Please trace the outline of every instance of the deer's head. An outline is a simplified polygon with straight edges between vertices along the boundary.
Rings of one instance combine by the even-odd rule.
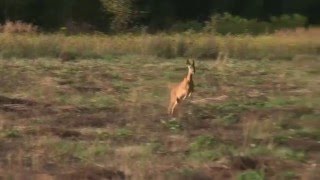
[[[188,68],[189,73],[194,74],[195,74],[195,63],[193,59],[187,59],[186,64]]]

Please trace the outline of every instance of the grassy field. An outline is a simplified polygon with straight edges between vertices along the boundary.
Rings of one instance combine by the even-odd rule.
[[[141,179],[274,179],[300,179],[311,180],[320,178],[320,92],[320,62],[318,56],[300,56],[290,60],[242,60],[229,58],[224,60],[200,60],[196,62],[197,70],[194,79],[196,87],[192,98],[183,103],[179,110],[177,117],[173,118],[167,116],[168,97],[168,84],[180,81],[187,71],[184,58],[165,59],[140,55],[111,55],[98,59],[78,59],[63,63],[54,58],[22,59],[1,59],[0,67],[0,179],[23,179],[27,176],[31,179]]]

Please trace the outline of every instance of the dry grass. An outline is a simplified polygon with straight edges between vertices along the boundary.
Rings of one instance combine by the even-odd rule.
[[[243,59],[247,58],[252,59],[260,59],[264,58],[275,59],[292,58],[298,55],[305,54],[318,55],[320,51],[320,36],[315,35],[320,31],[316,28],[301,32],[298,31],[294,33],[288,32],[269,35],[252,36],[248,35],[234,36],[214,36],[213,34],[201,33],[188,33],[172,35],[161,34],[155,35],[129,35],[131,34],[117,36],[97,35],[82,35],[68,36],[60,34],[17,35],[2,33],[0,36],[1,46],[0,55],[4,58],[11,58],[13,57],[20,58],[59,57],[63,53],[71,55],[75,58],[105,58],[106,55],[149,55],[167,58],[184,57],[182,56],[215,59],[219,52],[227,52],[230,57]]]
[[[38,27],[34,25],[26,23],[19,21],[11,22],[13,21],[6,21],[4,25],[0,25],[0,32],[14,34],[18,34],[16,33],[22,34],[20,33],[32,34],[37,33],[38,29]]]
[[[305,37],[307,36],[311,38],[315,37],[320,36],[320,27],[312,27],[307,29],[303,28],[297,28],[293,30],[292,29],[288,30],[285,29],[276,31],[274,34],[277,36],[289,36],[294,37],[292,36],[299,37]]]

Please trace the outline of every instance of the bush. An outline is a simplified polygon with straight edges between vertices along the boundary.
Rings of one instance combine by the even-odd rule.
[[[191,31],[198,32],[202,30],[203,28],[203,27],[202,23],[201,23],[197,21],[189,21],[185,22],[182,22],[176,23],[173,25],[171,27],[170,31],[175,32],[180,32]]]
[[[7,21],[4,25],[0,26],[0,28],[1,32],[6,33],[36,33],[38,31],[38,27],[34,25],[26,23],[19,21],[14,22],[10,21]]]
[[[303,27],[305,26],[307,22],[307,18],[304,16],[298,14],[295,14],[291,15],[281,15],[280,17],[276,17],[272,16],[270,19],[272,25],[274,29],[294,29],[299,27]]]
[[[223,35],[228,34],[251,34],[255,35],[257,34],[272,33],[276,30],[281,29],[293,29],[299,27],[304,27],[307,22],[307,18],[303,16],[298,14],[288,15],[283,15],[279,17],[274,17],[274,16],[270,18],[270,22],[258,21],[255,19],[246,19],[239,16],[234,16],[228,13],[218,14],[212,16],[210,20],[206,24],[205,31],[212,32],[216,32]]]
[[[205,30],[211,32],[216,32],[220,34],[258,34],[270,32],[269,23],[265,22],[260,22],[255,19],[248,20],[239,16],[234,16],[228,13],[223,13],[225,14],[217,14],[211,17],[210,21],[206,22]]]

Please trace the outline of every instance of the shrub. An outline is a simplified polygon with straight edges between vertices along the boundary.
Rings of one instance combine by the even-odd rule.
[[[203,27],[202,23],[201,23],[197,21],[188,21],[186,22],[182,22],[176,23],[170,27],[172,28],[169,30],[173,32],[178,32],[191,31],[198,32],[202,30],[203,28]]]
[[[206,24],[205,30],[211,32],[216,32],[220,34],[247,34],[245,33],[252,34],[256,34],[265,33],[269,31],[269,23],[264,22],[260,22],[255,19],[248,20],[239,16],[234,16],[228,13],[223,13],[225,14],[217,14],[212,16],[210,20]]]
[[[32,24],[26,23],[19,21],[11,22],[13,21],[8,21],[3,25],[1,27],[1,32],[8,33],[36,33],[38,31],[38,27]]]
[[[255,19],[249,19],[243,18],[239,16],[235,16],[228,13],[218,14],[211,16],[211,20],[207,22],[205,27],[205,31],[210,32],[216,32],[220,34],[252,34],[256,35],[257,34],[272,33],[278,29],[286,29],[291,28],[289,29],[300,27],[304,27],[307,22],[307,18],[303,16],[298,14],[288,15],[283,15],[279,17],[274,17],[273,15],[270,19],[270,22],[259,21]]]
[[[293,29],[299,27],[303,27],[305,26],[307,22],[307,18],[304,16],[298,14],[288,15],[284,14],[286,15],[282,15],[279,17],[272,16],[270,19],[272,25],[274,29],[284,29],[282,28],[289,29]]]

